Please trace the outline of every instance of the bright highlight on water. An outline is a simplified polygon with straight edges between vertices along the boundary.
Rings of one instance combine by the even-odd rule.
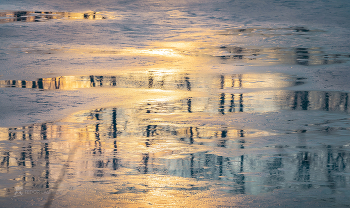
[[[16,1],[0,3],[0,204],[5,207],[345,207],[349,205],[350,181],[350,75],[349,71],[350,47],[350,2],[338,0],[322,1],[232,0],[206,1],[108,1]]]

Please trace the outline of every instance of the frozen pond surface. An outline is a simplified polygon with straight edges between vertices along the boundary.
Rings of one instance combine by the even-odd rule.
[[[194,1],[72,1],[0,1],[0,204],[6,207],[232,207],[350,207],[350,64],[350,2],[341,0],[303,1],[269,0],[265,1],[244,0]]]

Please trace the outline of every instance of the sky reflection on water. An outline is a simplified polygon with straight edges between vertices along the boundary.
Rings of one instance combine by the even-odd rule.
[[[7,23],[19,21],[20,22],[37,22],[46,21],[52,19],[72,19],[76,20],[83,19],[95,20],[98,19],[106,19],[107,17],[95,12],[78,13],[66,12],[53,12],[31,11],[18,11],[14,12],[10,11],[0,12],[0,23]]]
[[[176,0],[92,1],[22,1],[1,2],[0,22],[0,204],[6,207],[185,207],[343,207],[349,206],[350,162],[349,50],[349,3],[341,0],[316,2],[310,1],[202,0],[180,1]]]
[[[35,197],[35,193],[40,193],[40,197],[49,197],[48,202],[55,198],[65,198],[79,190],[80,186],[93,186],[100,183],[106,190],[107,198],[129,194],[135,195],[136,199],[159,189],[145,184],[141,175],[166,177],[170,180],[191,179],[190,186],[186,182],[178,186],[160,185],[166,190],[204,192],[216,188],[224,192],[216,197],[226,194],[237,195],[257,195],[282,190],[304,191],[325,188],[333,193],[348,188],[350,151],[347,139],[349,132],[349,93],[337,92],[307,91],[292,91],[290,87],[302,85],[307,79],[280,74],[236,74],[209,76],[194,74],[158,74],[150,72],[146,73],[127,74],[122,76],[77,76],[39,79],[35,81],[20,81],[10,80],[0,82],[3,87],[16,87],[34,94],[39,90],[69,90],[100,87],[129,89],[134,88],[185,91],[208,92],[179,100],[145,100],[128,107],[103,108],[76,113],[62,121],[28,125],[14,128],[1,128],[1,169],[3,182],[0,188],[2,197],[22,197],[23,195]],[[322,112],[345,113],[341,118],[333,118],[325,113],[322,117]],[[305,122],[303,113],[311,117],[303,124],[295,125],[298,121]],[[140,178],[128,179],[139,174]],[[279,112],[269,116],[268,112]],[[329,195],[320,194],[321,199]],[[257,125],[250,125],[253,120]],[[287,121],[280,118],[287,117]],[[120,187],[120,183],[127,183]]]

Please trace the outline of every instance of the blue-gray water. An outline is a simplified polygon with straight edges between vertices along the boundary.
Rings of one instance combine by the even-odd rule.
[[[249,0],[187,1],[45,1],[0,1],[0,207],[231,207],[348,207],[350,190],[350,64],[350,2],[337,0],[303,1],[272,0],[260,1]]]

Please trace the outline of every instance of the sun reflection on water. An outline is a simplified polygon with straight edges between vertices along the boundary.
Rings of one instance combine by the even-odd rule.
[[[256,29],[233,29],[215,35],[213,31],[190,29],[183,29],[193,33],[147,43],[143,47],[85,46],[72,45],[60,48],[30,47],[19,49],[28,56],[47,56],[54,53],[58,57],[68,56],[74,60],[110,61],[114,64],[119,57],[135,64],[127,70],[103,69],[82,71],[70,76],[50,76],[28,80],[0,80],[0,89],[12,90],[20,96],[9,96],[9,101],[21,98],[21,108],[32,101],[38,104],[38,116],[55,114],[55,108],[68,108],[60,102],[69,96],[55,97],[66,91],[80,95],[66,102],[80,110],[58,121],[40,122],[14,127],[0,129],[0,170],[4,183],[0,183],[1,197],[7,198],[20,197],[18,193],[32,195],[31,189],[46,194],[46,201],[58,206],[68,203],[83,203],[90,200],[94,205],[116,203],[127,206],[195,206],[201,203],[212,206],[242,203],[240,196],[260,195],[281,190],[296,190],[302,192],[322,186],[329,191],[340,190],[345,181],[350,181],[347,175],[349,154],[347,137],[350,129],[346,126],[350,110],[348,93],[343,92],[311,91],[302,90],[298,87],[308,82],[307,78],[279,73],[237,73],[235,67],[246,64],[259,65],[288,64],[305,66],[343,63],[348,58],[346,54],[338,55],[324,52],[319,47],[301,48],[262,47],[249,45],[237,46],[242,37],[254,38],[262,34]],[[30,13],[5,14],[5,21],[40,21],[50,17],[60,19],[106,19],[97,13]],[[294,33],[315,33],[323,31],[313,31],[303,28],[263,29],[272,34],[263,33],[265,37],[299,35]],[[213,67],[209,71],[205,68],[208,62],[224,64],[230,63],[230,70],[218,70]],[[203,41],[200,36],[210,36],[214,39],[224,35],[224,40],[218,44]],[[344,119],[333,119],[329,114],[342,114]],[[337,146],[329,142],[329,137],[338,141]],[[35,112],[29,111],[26,115],[35,117]],[[174,11],[173,16],[183,15]],[[305,134],[310,138],[306,143]],[[83,197],[76,200],[75,195]],[[318,140],[310,142],[314,137]]]
[[[101,108],[79,112],[59,121],[27,125],[22,127],[0,128],[1,156],[1,170],[7,183],[1,185],[3,197],[13,196],[16,192],[13,187],[21,187],[25,190],[54,190],[58,183],[59,187],[54,193],[60,198],[70,198],[70,193],[80,193],[80,187],[92,187],[97,183],[115,197],[137,198],[136,203],[149,203],[149,205],[176,204],[184,195],[191,193],[195,195],[211,190],[220,190],[220,196],[227,194],[239,195],[267,193],[282,187],[287,188],[292,182],[294,189],[303,190],[306,184],[317,185],[317,181],[308,178],[325,168],[321,165],[326,161],[336,164],[349,157],[349,153],[341,147],[311,145],[309,150],[302,147],[300,138],[306,133],[319,135],[320,140],[331,132],[339,132],[338,139],[343,139],[342,132],[347,132],[348,128],[337,128],[338,123],[326,129],[322,123],[309,124],[308,130],[298,129],[294,132],[286,132],[280,129],[265,128],[267,122],[275,123],[277,118],[270,119],[263,114],[270,111],[278,112],[282,109],[296,112],[316,110],[320,111],[349,113],[348,94],[338,92],[302,92],[283,89],[303,84],[304,79],[280,74],[224,74],[210,77],[191,74],[167,74],[154,70],[152,72],[120,75],[116,76],[90,76],[62,77],[58,84],[58,78],[33,80],[29,86],[26,81],[5,81],[1,84],[6,87],[41,89],[47,90],[72,89],[79,87],[98,88],[143,88],[146,94],[152,92],[156,95],[166,89],[183,95],[179,96],[170,93],[164,98],[144,96],[132,102],[134,104],[119,107]],[[333,174],[347,170],[345,165],[342,170],[332,169]],[[319,162],[307,165],[310,157]],[[254,129],[251,122],[255,117],[256,124]],[[312,151],[321,152],[315,156]],[[200,94],[200,90],[209,92]],[[336,155],[344,159],[338,160]],[[254,91],[241,91],[250,89]]]

